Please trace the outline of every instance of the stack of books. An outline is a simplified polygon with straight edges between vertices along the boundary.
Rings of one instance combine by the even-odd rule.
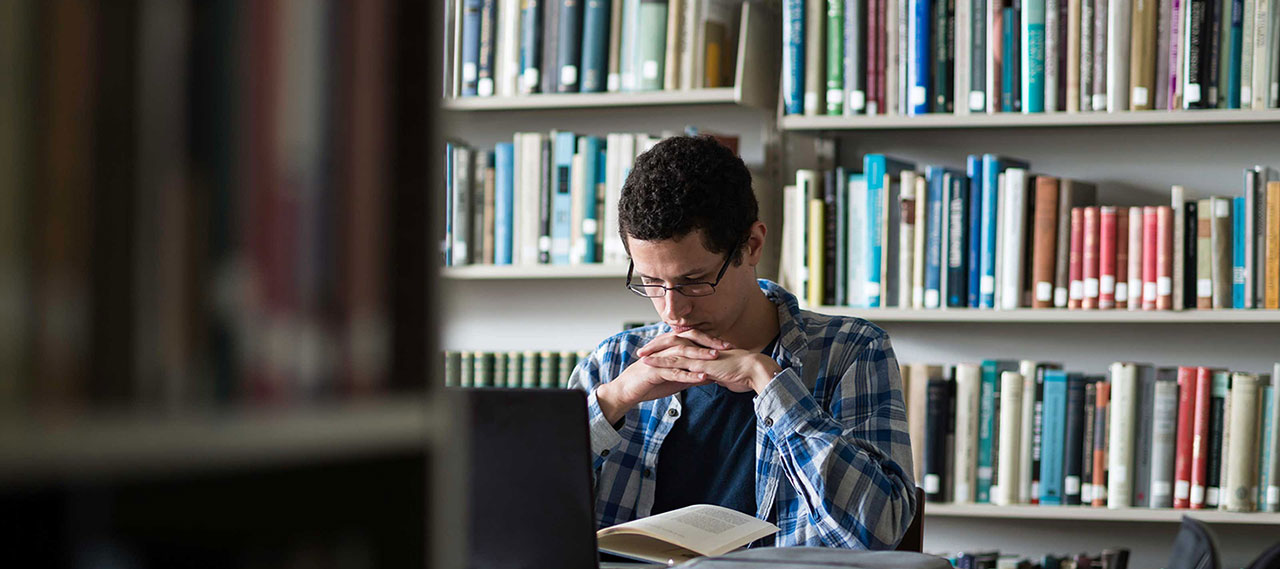
[[[918,169],[914,163],[880,154],[867,154],[859,174],[843,167],[826,171],[798,170],[795,185],[785,188],[780,279],[809,306],[1014,309],[1043,308],[1151,310],[1280,308],[1280,178],[1274,169],[1260,166],[1244,169],[1240,195],[1187,200],[1185,187],[1173,186],[1167,203],[1142,206],[1098,205],[1098,190],[1093,183],[1034,173],[1027,161],[990,154],[968,156],[966,171],[937,165]]]
[[[449,0],[444,2],[445,20],[453,27],[447,58],[446,96],[459,97],[513,96],[537,93],[585,93],[699,89],[733,85],[742,3],[732,0]]]
[[[929,501],[963,503],[1074,505],[1115,508],[1219,509],[1240,512],[1280,510],[1280,362],[1271,375],[1194,366],[1166,367],[1127,362],[1112,363],[1104,376],[1065,370],[1061,364],[1024,360],[988,360],[951,366],[912,364],[903,366],[907,413],[917,476]]]
[[[1280,107],[1280,28],[1275,3],[1267,0],[784,0],[783,95],[786,115],[916,115],[930,113],[1021,113],[1203,109],[1263,109]]]

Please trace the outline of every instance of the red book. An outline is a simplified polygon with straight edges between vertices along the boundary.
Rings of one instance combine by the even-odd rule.
[[[1102,309],[1111,309],[1116,307],[1115,289],[1117,274],[1117,209],[1113,206],[1103,206],[1098,210],[1101,218],[1101,230],[1099,244],[1099,290],[1098,307]]]
[[[1192,467],[1192,452],[1193,440],[1192,431],[1194,423],[1197,369],[1195,367],[1181,366],[1178,370],[1179,400],[1175,443],[1174,500],[1174,508],[1185,509],[1190,507],[1190,482]]]
[[[1092,484],[1094,489],[1091,504],[1095,507],[1103,507],[1107,505],[1108,472],[1109,426],[1109,399],[1111,383],[1103,381],[1096,384],[1095,419],[1094,435]]]
[[[1099,245],[1100,238],[1099,215],[1099,208],[1095,206],[1084,207],[1083,232],[1083,282],[1084,292],[1081,306],[1086,309],[1098,309],[1099,293]]]
[[[1157,250],[1156,309],[1161,310],[1169,310],[1173,308],[1172,287],[1173,255],[1173,214],[1171,206],[1159,206],[1157,210],[1157,237],[1158,241]]]
[[[1204,367],[1196,367],[1194,411],[1194,424],[1192,428],[1191,468],[1190,477],[1190,509],[1203,509],[1205,505],[1207,481],[1207,469],[1209,449],[1210,405],[1212,378],[1212,369]]]
[[[1156,293],[1158,241],[1158,222],[1155,206],[1143,206],[1143,245],[1144,251],[1157,254],[1148,254],[1143,257],[1143,296],[1142,309],[1147,310],[1156,310]]]
[[[1120,309],[1127,308],[1129,296],[1128,285],[1128,263],[1129,207],[1116,207],[1116,231],[1115,294],[1115,308]]]
[[[1078,207],[1071,210],[1071,231],[1069,255],[1069,276],[1070,282],[1068,308],[1073,309],[1082,308],[1083,292],[1084,208]]]

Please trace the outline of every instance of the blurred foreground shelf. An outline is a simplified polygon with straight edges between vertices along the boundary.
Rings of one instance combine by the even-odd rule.
[[[0,484],[36,484],[74,480],[100,480],[105,477],[142,476],[293,464],[324,460],[348,459],[425,450],[429,442],[429,409],[423,397],[408,396],[349,402],[331,402],[273,408],[207,409],[167,417],[150,414],[92,414],[55,421],[17,421],[10,418],[0,418]]]
[[[1179,523],[1185,514],[1208,523],[1262,525],[1280,525],[1280,513],[1250,512],[1233,512],[1214,510],[1195,510],[1128,508],[1116,509],[1074,506],[1062,506],[963,504],[930,503],[925,506],[925,517],[1031,519],[1069,521],[1140,522],[1146,523],[1157,522]]]

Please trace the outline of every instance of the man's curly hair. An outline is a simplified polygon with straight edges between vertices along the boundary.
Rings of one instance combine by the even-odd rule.
[[[741,158],[711,136],[676,136],[662,141],[636,158],[634,165],[624,184],[619,201],[619,231],[625,245],[628,236],[638,240],[653,241],[680,238],[699,228],[704,231],[704,246],[713,253],[733,252],[733,264],[741,263],[741,248],[758,216],[758,204],[752,189],[750,173]]]

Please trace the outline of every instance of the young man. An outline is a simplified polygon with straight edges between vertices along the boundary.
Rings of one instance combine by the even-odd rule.
[[[799,309],[795,297],[774,283],[754,276],[765,243],[766,227],[759,220],[749,172],[740,158],[710,137],[674,137],[638,157],[619,200],[620,232],[632,260],[627,285],[631,292],[650,298],[663,322],[610,337],[575,370],[570,385],[587,390],[595,472],[597,523],[603,527],[697,503],[715,503],[775,522],[782,530],[762,545],[893,549],[915,515],[915,489],[899,369],[886,333],[863,319],[821,315]]]

